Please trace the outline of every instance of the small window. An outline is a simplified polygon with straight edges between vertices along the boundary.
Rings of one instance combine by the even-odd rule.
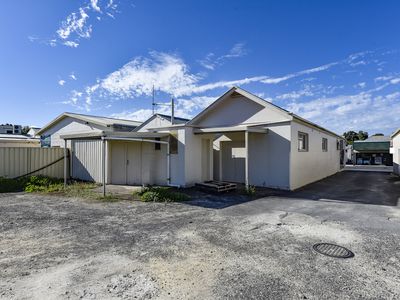
[[[327,152],[328,150],[328,139],[326,138],[322,138],[322,151]]]
[[[161,143],[155,143],[155,150],[161,150]],[[155,138],[156,141],[161,141],[161,139],[159,138]]]
[[[41,147],[51,147],[51,135],[42,135],[40,140],[41,144]]]
[[[171,135],[169,137],[170,150],[170,154],[178,154],[178,140],[175,136]]]
[[[301,151],[308,151],[308,134],[306,133],[299,132],[298,135],[298,150]]]
[[[340,150],[340,143],[338,139],[337,142],[337,150]]]

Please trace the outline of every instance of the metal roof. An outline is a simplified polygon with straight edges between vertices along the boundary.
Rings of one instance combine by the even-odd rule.
[[[391,139],[390,136],[379,136],[373,135],[375,136],[370,136],[370,137],[364,140],[353,141],[355,142],[353,143],[368,143],[373,142],[371,143],[380,142],[390,142]]]
[[[115,118],[97,116],[65,112],[53,120],[38,131],[37,134],[40,134],[44,132],[49,128],[63,119],[69,117],[106,127],[114,126],[117,125],[130,126],[134,128],[142,124],[142,122]]]

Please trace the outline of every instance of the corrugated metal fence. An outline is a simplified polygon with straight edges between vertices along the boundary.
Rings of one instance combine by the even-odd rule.
[[[72,169],[71,174],[72,178],[87,181],[102,182],[102,140],[72,140]]]
[[[39,171],[32,174],[33,175],[42,175],[57,178],[63,178],[64,174],[64,160],[62,159],[64,156],[64,148],[34,148],[12,147],[7,147],[3,148],[0,148],[0,177],[4,177],[13,178],[24,175],[39,169],[61,158],[58,162]]]

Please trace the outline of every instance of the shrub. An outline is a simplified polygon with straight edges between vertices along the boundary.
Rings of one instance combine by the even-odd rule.
[[[182,193],[172,191],[172,189],[168,187],[147,187],[142,190],[142,191],[138,193],[140,197],[140,200],[144,202],[177,202],[186,201],[190,199],[191,198],[187,195]]]
[[[256,194],[256,190],[255,186],[249,185],[249,186],[245,188],[245,194],[249,196],[254,196]]]
[[[26,182],[25,184],[25,181],[27,180],[19,179],[12,179],[1,177],[0,178],[0,193],[15,192],[20,192],[24,190]]]

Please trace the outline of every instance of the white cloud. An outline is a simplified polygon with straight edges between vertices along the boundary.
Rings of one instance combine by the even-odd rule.
[[[399,78],[395,78],[390,80],[391,85],[392,84],[396,84],[400,83],[400,76]]]
[[[300,115],[336,132],[341,133],[348,130],[367,130],[380,131],[392,128],[400,113],[400,107],[398,103],[400,100],[400,93],[397,92],[383,96],[375,96],[373,90],[352,95],[344,95],[328,98],[320,98],[307,102],[296,103],[296,102],[291,103],[286,107],[293,112]]]
[[[61,87],[62,86],[67,82],[64,80],[59,80],[58,83]]]
[[[92,30],[92,26],[86,24],[89,17],[86,11],[88,9],[85,7],[80,7],[78,12],[74,12],[69,15],[61,24],[60,28],[56,32],[60,39],[65,40],[69,38],[71,34],[75,34],[81,38],[90,38]]]
[[[77,80],[77,78],[75,74],[73,73],[75,72],[73,72],[69,75],[70,79],[75,80]]]
[[[73,48],[76,48],[80,45],[76,42],[72,41],[67,41],[63,42],[63,45]]]
[[[152,110],[150,109],[138,109],[140,110],[132,111],[124,111],[120,113],[115,113],[111,115],[111,117],[116,118],[130,120],[141,121],[141,122],[145,121],[152,116]]]
[[[198,61],[203,67],[210,70],[214,70],[217,66],[222,66],[220,65],[224,64],[227,59],[238,58],[246,55],[247,54],[247,50],[245,48],[245,44],[243,43],[236,43],[229,51],[228,53],[223,55],[217,56],[213,53],[209,53],[204,59]]]
[[[90,0],[91,6],[93,9],[94,10],[100,13],[101,13],[101,10],[99,6],[98,5],[98,0]]]
[[[193,88],[198,81],[199,77],[189,72],[189,68],[179,56],[163,53],[154,52],[150,53],[151,59],[140,57],[136,58],[118,70],[110,74],[104,79],[100,81],[100,88],[105,91],[115,96],[123,98],[128,98],[146,95],[148,96],[152,94],[153,84],[158,91],[177,96],[184,94],[184,92]]]

